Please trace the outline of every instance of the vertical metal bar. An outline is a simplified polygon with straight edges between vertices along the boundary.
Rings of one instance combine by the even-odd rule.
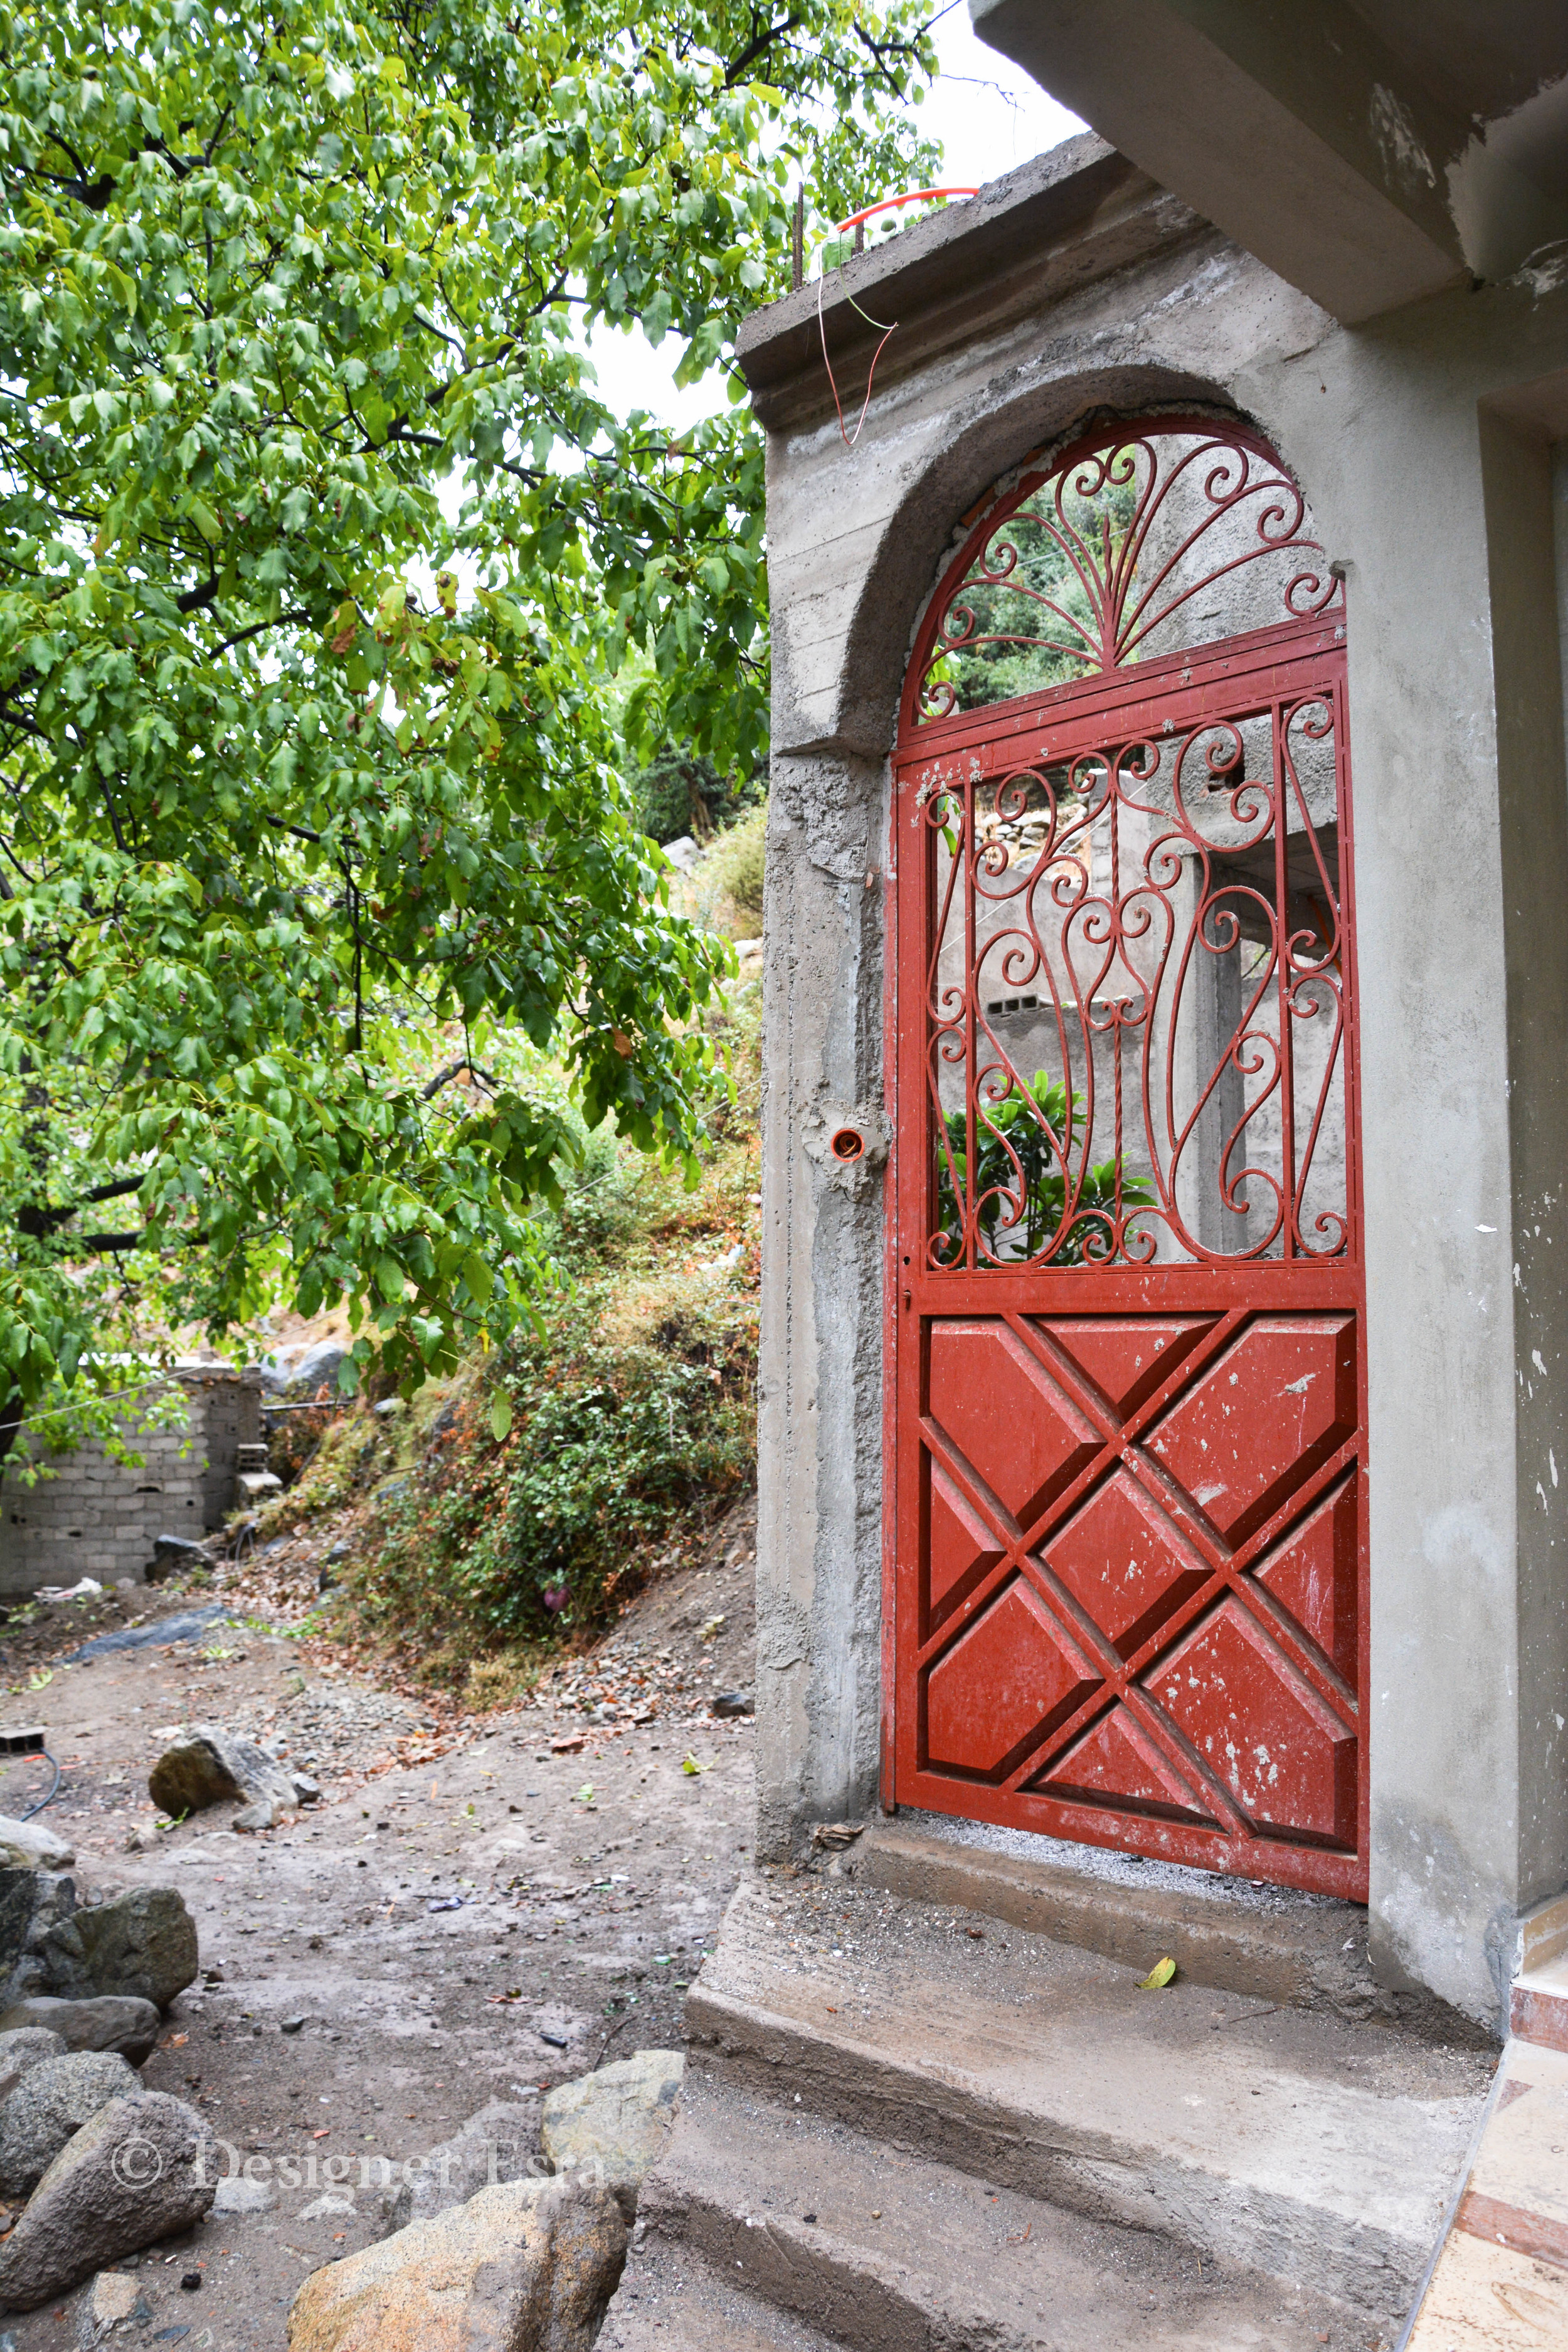
[[[1277,699],[1272,705],[1272,771],[1276,897],[1277,962],[1280,1066],[1281,1180],[1286,1202],[1281,1235],[1281,1255],[1288,1260],[1299,1255],[1297,1238],[1299,1209],[1296,1156],[1293,1039],[1290,1029],[1289,937],[1287,793],[1285,782],[1288,754],[1285,740],[1286,705]]]

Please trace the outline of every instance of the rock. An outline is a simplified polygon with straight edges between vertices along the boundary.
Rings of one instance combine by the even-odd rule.
[[[67,2046],[59,2033],[26,2024],[7,2028],[4,2019],[0,2019],[0,2101],[5,2099],[32,2068],[46,2059],[64,2055]]]
[[[712,1717],[722,1719],[733,1719],[754,1715],[754,1699],[752,1694],[734,1691],[717,1695],[710,1703],[710,1713]]]
[[[36,1995],[0,2014],[0,2041],[11,2030],[45,2028],[51,2040],[58,2039],[67,2051],[115,2051],[139,2066],[155,2045],[162,2025],[159,2011],[151,2000],[132,1996],[110,1995],[79,2000]]]
[[[96,2269],[192,2226],[208,2211],[214,2200],[218,2168],[215,2146],[204,2119],[180,2099],[137,2087],[131,2095],[110,2099],[70,2138],[46,2173],[13,2231],[0,2244],[0,2306],[26,2311],[79,2283]]]
[[[70,1918],[76,1908],[76,1888],[71,1876],[36,1870],[0,1867],[0,1981],[7,2002],[44,1987],[46,1972],[40,1950],[51,1929]]]
[[[137,2079],[124,2058],[112,2052],[78,2052],[47,2059],[30,2068],[0,2107],[0,2191],[12,2198],[30,2193],[69,2138],[109,2102],[137,2091]]]
[[[153,1559],[145,1572],[148,1582],[161,1582],[173,1574],[192,1570],[209,1570],[216,1565],[214,1557],[205,1545],[194,1540],[165,1533],[155,1537]]]
[[[541,2121],[543,2153],[556,2174],[588,2168],[616,2195],[629,2221],[642,2182],[659,2157],[669,2132],[683,2076],[684,2058],[679,2052],[647,2050],[554,2088],[545,2099]]]
[[[38,1950],[45,1978],[40,1989],[71,2000],[91,2000],[107,1995],[134,1997],[163,2010],[198,1974],[198,1950],[195,1927],[179,1894],[170,1887],[137,1888],[108,1903],[75,1912],[47,1931]]]
[[[388,2231],[400,2230],[413,2221],[429,2219],[468,2200],[479,2189],[525,2178],[538,2145],[538,2115],[534,2107],[494,2100],[468,2119],[450,2140],[435,2147],[410,2169],[384,2202]]]
[[[73,1847],[37,1820],[25,1822],[0,1814],[0,1866],[27,1870],[62,1871],[76,1860]]]
[[[346,1359],[348,1351],[338,1342],[324,1340],[310,1347],[289,1366],[287,1384],[290,1391],[299,1394],[310,1394],[326,1383],[336,1395],[339,1369]]]
[[[300,2209],[297,2217],[300,2221],[310,2221],[356,2214],[357,2210],[352,2195],[341,2190],[328,2190]]]
[[[259,1748],[213,1725],[190,1727],[161,1757],[149,1778],[149,1793],[164,1813],[177,1818],[241,1796],[248,1801],[232,1826],[246,1831],[273,1827],[299,1803],[295,1777]]]
[[[256,2213],[268,2210],[274,2201],[275,2192],[270,2181],[234,2175],[223,2178],[218,2181],[212,2210],[215,2216],[222,2217]]]
[[[84,2316],[94,2330],[102,2331],[117,2324],[150,2315],[142,2294],[140,2283],[134,2273],[104,2270],[93,2280],[87,2295]]]
[[[626,2258],[626,2228],[612,2195],[581,2181],[531,2179],[483,2188],[468,2201],[316,2271],[302,2284],[288,2316],[288,2352],[587,2352]]]

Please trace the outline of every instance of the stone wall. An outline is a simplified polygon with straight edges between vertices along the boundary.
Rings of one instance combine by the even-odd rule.
[[[142,1580],[162,1534],[196,1540],[220,1525],[233,1503],[237,1446],[262,1440],[258,1376],[217,1366],[181,1366],[174,1375],[184,1395],[188,1421],[184,1428],[144,1428],[130,1399],[121,1428],[142,1459],[141,1465],[121,1465],[96,1440],[49,1462],[50,1475],[29,1487],[10,1475],[0,1479],[0,1595],[28,1593],[41,1585],[69,1587],[86,1575],[108,1585],[125,1576]]]

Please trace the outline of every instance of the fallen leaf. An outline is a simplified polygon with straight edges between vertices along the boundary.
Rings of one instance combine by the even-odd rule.
[[[1168,1956],[1161,1958],[1144,1979],[1139,1981],[1138,1990],[1156,1990],[1163,1989],[1170,1984],[1176,1975],[1176,1962]]]
[[[691,1754],[688,1754],[683,1759],[681,1769],[687,1775],[699,1775],[712,1769],[711,1764],[700,1764]]]

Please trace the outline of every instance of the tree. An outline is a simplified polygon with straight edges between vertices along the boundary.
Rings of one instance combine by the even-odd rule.
[[[897,107],[928,61],[910,0],[876,11],[839,0],[497,6],[489,0],[283,0],[239,11],[209,0],[0,9],[0,1214],[12,1241],[0,1290],[0,1380],[24,1405],[117,1384],[110,1348],[149,1324],[241,1327],[281,1290],[305,1311],[346,1297],[405,1384],[520,1312],[539,1270],[530,1205],[552,1192],[573,1124],[550,1089],[453,1087],[505,1034],[562,1058],[584,1111],[649,1148],[691,1152],[710,1066],[699,1016],[721,979],[722,948],[669,914],[616,768],[628,749],[606,719],[605,677],[630,647],[650,668],[626,707],[636,757],[674,739],[727,769],[756,762],[766,738],[760,447],[749,421],[732,414],[679,441],[605,411],[579,355],[583,326],[604,319],[682,338],[689,378],[726,355],[740,316],[784,281],[794,179],[844,210],[923,164]],[[432,1039],[446,1034],[458,1062],[431,1077]]]

